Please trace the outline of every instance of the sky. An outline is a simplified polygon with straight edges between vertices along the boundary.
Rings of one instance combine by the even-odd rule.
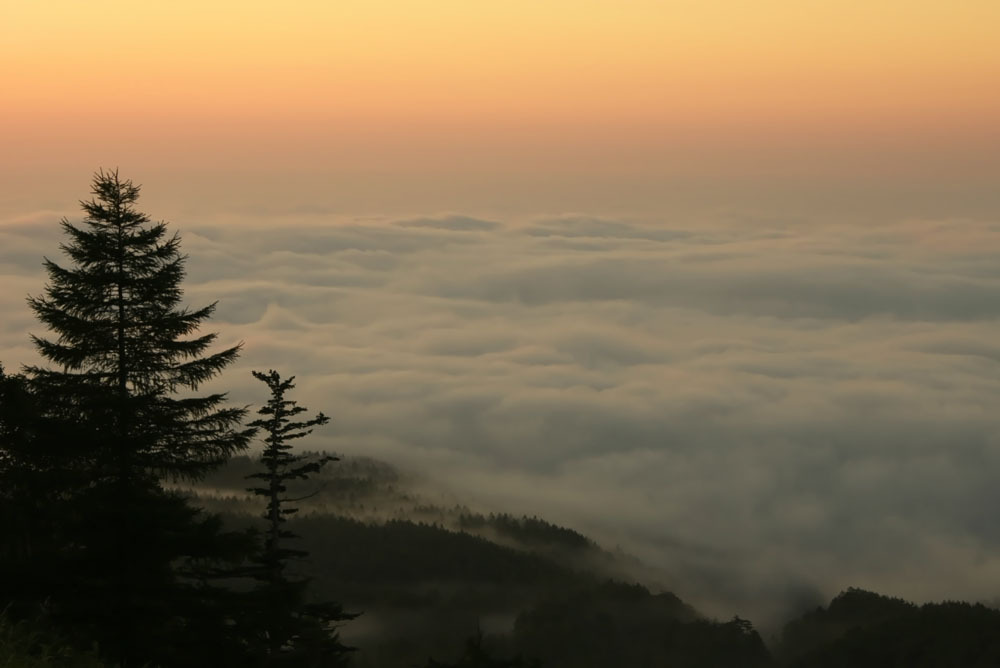
[[[249,370],[273,368],[298,377],[301,402],[335,419],[315,445],[384,458],[484,507],[543,515],[633,552],[663,571],[663,585],[715,615],[761,617],[856,586],[920,600],[1000,598],[1000,532],[995,521],[1000,463],[1000,187],[1000,50],[995,41],[1000,5],[992,0],[827,2],[778,0],[470,2],[380,0],[328,2],[0,2],[0,361],[10,368],[34,360],[27,333],[42,333],[23,302],[44,288],[43,256],[60,260],[58,219],[77,219],[95,169],[114,168],[144,186],[139,208],[181,233],[188,262],[187,295],[193,306],[220,300],[210,330],[246,345],[241,361],[218,382],[241,404],[264,401]]]
[[[51,0],[44,2],[0,2],[1,175],[12,187],[4,205],[58,204],[57,196],[99,166],[121,166],[140,181],[167,185],[194,208],[327,207],[342,213],[509,212],[658,213],[669,207],[739,206],[802,211],[820,206],[913,213],[982,214],[997,205],[996,178],[1000,169],[1000,52],[994,38],[1000,7],[994,0],[754,0],[575,0],[462,2],[458,0],[229,1],[153,0],[146,2]]]

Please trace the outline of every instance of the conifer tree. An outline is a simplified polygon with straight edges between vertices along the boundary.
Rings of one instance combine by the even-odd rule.
[[[140,189],[114,172],[100,172],[93,178],[92,199],[80,203],[86,215],[81,226],[63,219],[61,225],[69,240],[60,247],[74,264],[65,268],[46,258],[44,265],[50,278],[44,296],[27,300],[40,321],[58,336],[54,339],[31,336],[40,354],[59,368],[51,369],[34,366],[27,369],[36,386],[57,389],[62,399],[99,417],[108,435],[100,454],[104,464],[115,463],[106,473],[121,480],[148,475],[194,479],[216,467],[248,444],[250,433],[238,429],[246,410],[222,406],[225,394],[174,397],[179,390],[195,390],[238,358],[240,344],[208,355],[217,334],[196,334],[201,324],[213,314],[215,303],[193,311],[181,306],[185,258],[179,251],[180,236],[167,234],[165,222],[155,222],[134,208]]]
[[[217,335],[198,333],[199,327],[213,312],[215,304],[192,310],[181,305],[185,258],[179,250],[179,236],[135,208],[140,188],[114,172],[99,171],[92,180],[92,198],[81,203],[85,216],[81,224],[60,222],[67,239],[60,247],[70,261],[67,267],[45,259],[49,280],[42,297],[29,297],[29,305],[52,335],[32,337],[38,352],[54,366],[29,366],[24,370],[32,392],[54,424],[61,424],[72,451],[70,464],[85,482],[61,491],[72,500],[76,512],[61,554],[66,561],[63,585],[48,593],[53,613],[67,626],[92,635],[104,653],[120,664],[196,665],[190,658],[173,655],[199,629],[228,626],[216,616],[212,624],[206,614],[218,603],[187,567],[225,557],[238,558],[237,539],[221,534],[216,521],[204,518],[182,496],[164,489],[161,479],[196,479],[247,446],[253,430],[240,427],[245,409],[225,406],[225,393],[196,394],[197,389],[238,357],[240,345],[209,353]]]
[[[263,548],[257,560],[258,568],[255,575],[259,582],[255,593],[259,601],[254,607],[264,613],[257,622],[264,665],[323,666],[345,665],[351,649],[341,644],[335,623],[354,618],[335,603],[313,603],[306,600],[307,579],[296,578],[289,573],[289,560],[306,556],[307,552],[286,546],[287,541],[298,537],[283,526],[288,516],[298,512],[298,508],[288,505],[313,495],[291,498],[286,496],[289,481],[306,479],[337,458],[329,455],[317,457],[293,453],[289,442],[309,435],[315,427],[329,423],[329,418],[321,412],[311,419],[295,420],[308,410],[285,396],[294,386],[294,376],[284,380],[272,369],[266,374],[254,370],[253,375],[268,386],[272,396],[258,412],[261,417],[249,424],[264,433],[264,449],[261,459],[264,470],[247,477],[261,482],[258,486],[247,489],[267,500],[264,517],[267,521]]]

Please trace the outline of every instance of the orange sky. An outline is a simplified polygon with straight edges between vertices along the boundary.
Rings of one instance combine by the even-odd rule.
[[[350,0],[297,2],[153,0],[143,2],[48,0],[0,3],[0,138],[5,147],[0,168],[5,175],[84,169],[81,179],[100,164],[142,169],[283,170],[352,178],[371,172],[424,177],[551,174],[603,183],[617,179],[732,180],[868,177],[936,179],[921,163],[946,164],[952,178],[987,180],[996,174],[1000,141],[1000,3],[995,0],[573,0],[462,0]]]

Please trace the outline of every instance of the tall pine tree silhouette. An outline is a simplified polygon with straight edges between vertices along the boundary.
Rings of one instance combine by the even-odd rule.
[[[289,548],[286,541],[298,537],[283,526],[287,517],[300,509],[290,505],[313,494],[292,498],[286,496],[289,481],[306,479],[337,458],[329,455],[317,457],[293,453],[289,442],[309,435],[315,427],[328,423],[330,419],[321,412],[311,419],[299,420],[295,418],[308,410],[285,396],[294,386],[294,376],[284,380],[273,369],[266,374],[254,370],[253,375],[268,386],[271,395],[268,401],[258,412],[261,417],[249,424],[264,433],[264,449],[261,459],[264,470],[247,477],[259,481],[261,485],[247,489],[267,500],[264,517],[267,521],[264,543],[257,562],[255,595],[258,599],[253,609],[261,612],[251,623],[258,630],[263,666],[330,666],[345,665],[351,650],[340,642],[335,623],[356,617],[343,611],[339,604],[328,602],[309,602],[305,599],[308,579],[296,578],[289,573],[290,560],[308,555],[305,551]]]
[[[32,336],[38,351],[59,369],[27,368],[37,385],[56,388],[69,400],[98,410],[113,438],[106,441],[111,457],[102,460],[115,465],[106,472],[122,481],[150,474],[193,479],[216,467],[248,443],[249,433],[236,429],[246,412],[242,409],[221,407],[225,394],[175,398],[177,390],[194,390],[238,358],[239,345],[206,355],[218,335],[212,333],[195,335],[203,321],[213,314],[215,303],[193,311],[180,306],[186,257],[179,252],[180,236],[167,234],[165,222],[152,223],[148,216],[133,208],[141,189],[113,172],[95,174],[91,200],[80,203],[87,216],[79,227],[64,219],[61,224],[70,241],[60,246],[74,264],[67,269],[47,259],[44,264],[50,278],[43,298],[29,298],[29,304],[41,322],[58,335],[55,340]]]
[[[66,590],[52,592],[53,613],[68,624],[91,633],[106,655],[126,666],[150,661],[164,665],[190,663],[174,654],[192,643],[199,630],[226,629],[226,622],[205,612],[218,605],[206,602],[205,589],[180,566],[238,554],[237,541],[227,541],[212,518],[205,519],[180,496],[163,489],[161,479],[196,479],[247,446],[253,431],[240,426],[246,410],[225,406],[225,393],[196,394],[196,389],[238,358],[240,345],[209,353],[217,334],[199,334],[199,326],[212,315],[215,304],[192,310],[181,305],[185,258],[179,250],[180,238],[134,207],[141,189],[115,172],[99,171],[92,180],[92,199],[80,202],[85,215],[81,224],[60,222],[68,240],[60,246],[71,262],[67,267],[45,259],[49,280],[43,296],[28,298],[29,306],[54,336],[32,336],[36,349],[53,367],[31,366],[25,369],[31,388],[57,420],[73,425],[73,466],[86,477],[86,484],[69,491],[79,512],[67,564]]]

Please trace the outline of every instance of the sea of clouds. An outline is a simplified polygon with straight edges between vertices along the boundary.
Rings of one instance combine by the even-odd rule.
[[[235,403],[260,405],[266,389],[248,371],[272,369],[298,377],[297,399],[334,419],[305,445],[378,457],[423,475],[427,489],[447,490],[475,507],[541,515],[636,554],[660,571],[659,583],[712,614],[767,620],[855,585],[920,600],[951,598],[997,600],[1000,592],[1000,223],[964,220],[911,220],[870,224],[725,216],[671,220],[616,220],[569,215],[498,220],[452,215],[390,220],[301,212],[176,223],[189,258],[185,297],[193,307],[219,300],[210,328],[224,343],[244,341],[243,358],[211,387],[228,389]],[[44,334],[23,300],[43,290],[42,255],[61,262],[59,212],[43,212],[0,220],[0,360],[10,369],[35,360],[27,333]]]

